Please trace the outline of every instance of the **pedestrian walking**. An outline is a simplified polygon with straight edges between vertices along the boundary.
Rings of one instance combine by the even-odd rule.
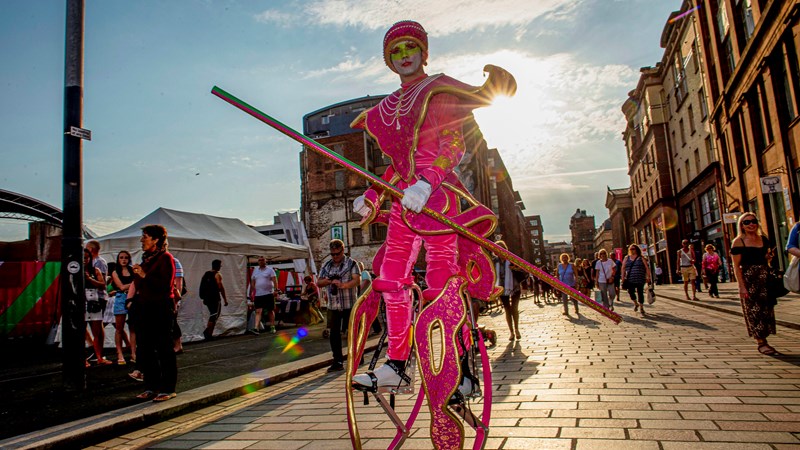
[[[495,261],[496,285],[503,288],[500,298],[504,308],[506,321],[510,332],[510,341],[521,339],[521,334],[519,330],[519,302],[521,293],[520,284],[521,278],[524,278],[525,273],[521,271],[511,264],[511,262],[501,256]],[[508,250],[507,246],[503,240],[496,243],[503,248]]]
[[[693,300],[697,301],[696,292],[695,280],[697,277],[697,270],[695,267],[695,254],[687,239],[683,239],[682,242],[682,248],[677,251],[677,259],[679,267],[677,273],[682,277],[685,295],[687,300]],[[692,291],[692,298],[689,297],[688,290],[689,285],[691,285]]]
[[[261,330],[262,311],[266,311],[267,318],[270,323],[270,333],[276,333],[275,312],[275,287],[277,284],[276,275],[273,269],[266,265],[266,259],[263,255],[258,258],[258,266],[255,267],[251,275],[250,290],[250,298],[254,299],[255,317],[254,329],[249,332],[257,335]]]
[[[714,297],[719,298],[718,285],[718,276],[721,265],[721,260],[718,254],[716,253],[715,248],[712,244],[708,244],[704,247],[706,252],[703,256],[702,263],[702,270],[705,278],[709,284],[708,292],[710,297]]]
[[[561,263],[557,266],[558,274],[558,279],[563,283],[570,287],[575,288],[576,284],[575,271],[574,265],[570,261],[570,256],[566,253],[562,253],[560,256]],[[561,299],[563,303],[563,315],[568,315],[568,302],[570,297],[565,293],[561,292]],[[579,315],[578,305],[577,300],[572,299],[575,314]]]
[[[228,307],[228,302],[222,276],[220,272],[222,263],[219,259],[212,260],[211,270],[206,272],[201,280],[199,291],[199,295],[209,310],[209,317],[206,328],[203,332],[204,340],[209,340],[213,338],[213,332],[217,321],[221,313],[222,301],[224,301],[224,305]]]
[[[741,214],[737,225],[738,235],[732,242],[731,254],[733,259],[733,267],[738,282],[740,298],[748,334],[756,340],[758,352],[772,357],[780,353],[768,344],[767,337],[776,333],[776,325],[774,307],[777,302],[775,298],[770,298],[767,287],[767,282],[769,275],[769,264],[774,255],[774,250],[759,226],[759,222],[755,214],[748,212]]]
[[[604,248],[598,252],[599,258],[594,269],[595,274],[594,279],[595,284],[599,289],[603,305],[610,310],[614,311],[614,301],[616,294],[613,281],[616,271],[616,264],[608,258],[608,253]]]
[[[329,341],[333,357],[332,365],[328,368],[328,372],[334,372],[343,370],[344,357],[342,351],[342,330],[347,328],[352,307],[357,299],[357,292],[360,285],[360,272],[356,263],[344,253],[344,242],[338,239],[334,239],[329,243],[330,258],[321,268],[317,285],[321,288],[327,287],[328,301],[328,315]]]
[[[634,312],[639,311],[641,316],[645,316],[644,304],[645,300],[644,291],[644,285],[651,282],[651,276],[649,266],[644,260],[640,247],[635,244],[631,244],[628,249],[628,254],[625,258],[622,265],[622,287],[627,290],[634,303]]]

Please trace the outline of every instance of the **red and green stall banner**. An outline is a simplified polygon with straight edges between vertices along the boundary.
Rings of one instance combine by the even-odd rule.
[[[0,338],[34,338],[38,337],[46,338],[51,328],[60,319],[60,286],[59,279],[61,262],[52,262],[31,261],[27,262],[0,262]]]

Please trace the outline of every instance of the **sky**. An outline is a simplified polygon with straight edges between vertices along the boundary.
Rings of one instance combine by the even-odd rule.
[[[398,88],[399,80],[382,61],[382,37],[390,25],[405,18],[419,21],[429,32],[429,74],[445,73],[472,85],[482,85],[485,64],[501,66],[516,76],[518,93],[474,113],[489,146],[499,150],[529,215],[541,214],[546,240],[569,240],[569,217],[579,208],[595,216],[597,226],[609,216],[604,204],[607,189],[630,186],[622,134],[626,125],[620,107],[638,81],[640,67],[653,66],[661,59],[660,36],[670,12],[680,8],[681,0],[410,0],[391,2],[383,0],[141,0],[86,0],[83,127],[92,130],[92,141],[83,145],[83,221],[100,236],[124,228],[160,207],[241,219],[249,225],[271,224],[276,213],[300,209],[299,144],[209,94],[215,84],[299,131],[303,115],[332,104],[367,95],[386,94]],[[0,111],[0,187],[62,207],[65,0],[4,0],[0,24],[0,86],[4,87]],[[26,239],[26,223],[0,218],[0,240]]]

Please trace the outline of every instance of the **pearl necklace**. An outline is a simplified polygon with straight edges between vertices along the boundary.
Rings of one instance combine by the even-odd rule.
[[[387,127],[394,125],[396,130],[400,131],[400,124],[399,117],[404,116],[410,112],[418,97],[430,83],[437,79],[440,75],[429,76],[406,91],[401,91],[399,98],[395,100],[395,94],[387,97],[379,103],[379,110],[383,124]]]

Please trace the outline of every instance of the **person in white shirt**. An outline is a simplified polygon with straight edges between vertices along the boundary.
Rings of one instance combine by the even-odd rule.
[[[250,286],[250,297],[253,298],[255,311],[255,320],[254,329],[249,331],[254,334],[258,334],[261,323],[262,310],[266,309],[268,318],[270,322],[270,332],[275,334],[275,300],[274,296],[276,283],[276,276],[274,270],[266,265],[266,259],[262,256],[258,258],[258,266],[252,271]]]
[[[614,285],[614,279],[616,271],[616,263],[608,258],[608,252],[604,249],[599,250],[599,259],[596,261],[594,269],[595,270],[594,281],[600,291],[603,305],[613,311],[614,309],[613,303],[615,299],[616,293]]]

